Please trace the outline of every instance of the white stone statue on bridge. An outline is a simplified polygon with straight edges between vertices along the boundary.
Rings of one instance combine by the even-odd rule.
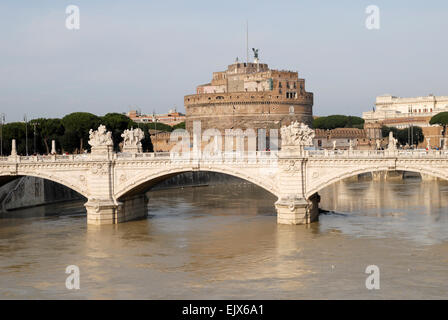
[[[282,126],[280,132],[281,130],[281,136],[282,150],[285,146],[288,150],[289,149],[297,147],[301,150],[306,146],[311,146],[313,145],[312,141],[315,135],[315,132],[305,124],[296,121],[287,126]]]
[[[129,131],[129,129],[125,130],[121,136],[123,139],[123,152],[129,152],[138,153],[142,152],[142,146],[141,142],[144,138],[144,134],[143,130],[139,128],[135,129],[131,128]]]
[[[113,142],[112,138],[111,133],[112,132],[108,131],[104,125],[100,125],[97,130],[93,131],[94,130],[90,129],[89,134],[89,139],[88,143],[93,147],[108,146],[113,146]]]
[[[112,136],[110,131],[107,131],[106,127],[104,125],[100,125],[97,130],[93,131],[94,130],[90,129],[89,134],[89,139],[88,143],[92,148],[92,153],[95,154],[101,154],[111,152],[113,148],[113,143]]]
[[[398,140],[393,137],[393,132],[391,131],[390,130],[389,134],[388,151],[393,151],[397,150],[397,144]]]

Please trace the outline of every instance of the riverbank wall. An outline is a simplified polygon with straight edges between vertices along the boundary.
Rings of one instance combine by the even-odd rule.
[[[84,199],[82,195],[60,184],[47,180],[35,177],[27,176],[23,176],[0,187],[0,212],[6,212],[25,208],[32,207],[54,203]]]

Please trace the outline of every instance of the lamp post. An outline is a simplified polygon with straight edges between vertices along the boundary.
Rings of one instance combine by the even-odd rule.
[[[27,117],[25,113],[24,118],[26,135],[25,139],[26,145],[26,156],[28,156],[28,136],[27,131],[28,133],[27,128]]]
[[[152,119],[155,125],[154,134],[154,138],[155,136],[154,142],[156,142],[157,138],[157,118],[155,116],[155,111],[153,111]],[[157,153],[157,150],[156,145],[153,144],[153,148],[155,153]]]
[[[0,131],[0,156],[3,156],[3,126],[5,123],[5,115],[6,114],[2,113],[0,115],[0,126],[1,124]]]
[[[34,149],[34,154],[38,155],[37,154],[36,145],[36,126],[40,125],[39,124],[38,122],[33,122],[32,124],[34,129],[33,132],[34,135],[33,139]]]

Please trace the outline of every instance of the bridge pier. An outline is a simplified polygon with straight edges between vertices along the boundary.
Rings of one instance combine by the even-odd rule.
[[[102,225],[115,224],[132,220],[143,218],[147,216],[148,209],[147,202],[148,204],[148,199],[144,193],[139,195],[131,196],[119,201],[107,200],[89,199],[85,206],[87,210],[87,220],[88,224],[97,225]]]
[[[307,200],[301,198],[287,199],[279,199],[275,204],[277,211],[277,223],[280,224],[298,225],[303,224],[309,224],[318,221],[319,213],[319,208],[320,196],[316,193]]]

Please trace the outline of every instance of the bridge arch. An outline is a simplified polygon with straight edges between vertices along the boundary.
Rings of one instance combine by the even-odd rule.
[[[371,172],[398,171],[402,171],[413,172],[426,175],[445,180],[448,180],[448,172],[444,172],[440,169],[430,169],[423,167],[417,167],[405,165],[406,166],[398,166],[392,169],[386,166],[382,167],[377,167],[351,168],[347,168],[347,170],[337,170],[337,174],[332,174],[331,176],[327,175],[313,182],[313,178],[307,178],[311,180],[308,186],[307,183],[307,190],[305,195],[307,199],[321,190],[335,183],[354,176],[357,175]]]
[[[141,174],[134,179],[116,191],[115,196],[116,199],[121,199],[128,196],[132,196],[146,192],[157,183],[183,173],[190,172],[212,172],[219,173],[236,177],[251,183],[260,187],[277,197],[279,197],[277,190],[276,190],[273,182],[269,179],[263,180],[252,175],[230,169],[216,168],[210,167],[212,168],[197,169],[187,168],[167,169],[154,172],[150,172]]]
[[[45,179],[62,185],[78,193],[84,197],[88,199],[88,192],[87,190],[72,182],[67,179],[62,178],[57,175],[52,174],[48,174],[41,171],[39,172],[22,172],[18,171],[17,174],[13,174],[2,172],[0,172],[0,187],[7,183],[21,177],[28,176],[32,177]]]

